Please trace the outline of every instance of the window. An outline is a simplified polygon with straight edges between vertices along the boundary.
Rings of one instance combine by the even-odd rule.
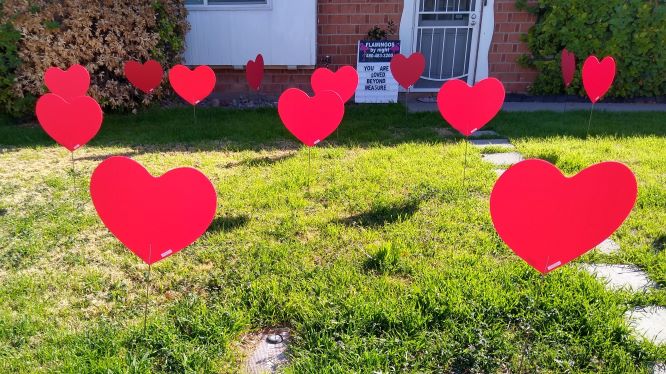
[[[237,9],[241,10],[246,9],[270,9],[271,0],[185,0],[185,4],[191,9],[202,10],[226,10],[224,9],[232,10]]]

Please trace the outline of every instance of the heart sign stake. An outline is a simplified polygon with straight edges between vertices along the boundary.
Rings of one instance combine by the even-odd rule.
[[[264,77],[264,60],[262,55],[258,54],[254,60],[248,60],[246,68],[246,78],[249,85],[254,91],[259,91],[262,82]]]
[[[607,56],[601,61],[595,56],[589,56],[584,63],[582,73],[583,84],[586,92],[592,103],[588,124],[587,136],[589,137],[594,106],[608,91],[611,87],[615,78],[616,72],[616,63],[613,57]]]
[[[394,77],[403,88],[407,90],[419,80],[425,69],[426,64],[425,57],[421,52],[415,52],[408,58],[401,54],[394,55],[390,63],[390,70]]]
[[[194,120],[196,125],[196,105],[211,94],[215,87],[216,81],[216,76],[213,70],[207,66],[199,66],[193,70],[183,65],[175,65],[169,72],[169,80],[175,92],[182,98],[193,106],[194,114]]]
[[[637,196],[637,183],[633,172],[623,164],[615,162],[605,162],[591,166],[572,177],[566,177],[553,165],[545,161],[532,159],[520,162],[507,170],[496,182],[490,197],[490,213],[496,231],[509,248],[537,271],[546,274],[566,264],[593,249],[620,227],[633,209]]]
[[[437,102],[440,113],[447,122],[464,136],[468,137],[491,121],[499,112],[504,102],[505,96],[505,90],[503,84],[497,78],[487,78],[470,87],[466,82],[458,79],[447,81],[441,88],[437,97]],[[463,169],[463,185],[464,187],[467,162],[467,142],[465,142],[465,159]]]
[[[44,82],[49,91],[67,100],[86,95],[90,85],[90,76],[86,68],[81,65],[74,65],[64,71],[59,68],[55,67],[48,68],[44,74]]]
[[[129,82],[137,88],[147,94],[149,94],[158,87],[161,83],[164,73],[163,69],[159,62],[152,60],[143,63],[136,61],[127,61],[124,65],[124,73]]]
[[[191,244],[204,234],[214,218],[217,204],[217,196],[213,185],[204,174],[194,168],[180,168],[171,170],[159,177],[153,177],[138,162],[126,157],[111,157],[100,164],[91,175],[90,192],[94,206],[103,223],[116,238],[147,264],[153,264],[180,251]]]
[[[282,93],[278,102],[278,113],[285,127],[308,148],[308,156],[310,160],[310,148],[318,144],[336,130],[344,117],[345,108],[344,103],[339,94],[333,91],[322,91],[311,97],[299,89],[291,88]],[[309,183],[310,163],[309,161],[308,172],[308,189]]]
[[[576,61],[575,54],[571,52],[564,48],[561,54],[561,71],[565,89],[569,87],[573,81],[576,68]],[[567,101],[565,98],[563,105],[563,112],[562,119],[564,124],[566,118],[565,114],[567,110]]]
[[[90,183],[90,192],[94,206],[101,220],[116,238],[148,265],[144,311],[144,335],[146,330],[150,284],[150,272],[153,264],[180,251],[194,242],[206,231],[212,222],[216,212],[217,196],[214,186],[204,174],[194,168],[180,168],[171,170],[158,178],[151,176],[141,164],[127,157],[111,157],[100,164],[93,172]]]
[[[35,110],[38,121],[46,133],[58,143],[70,151],[73,152],[90,141],[100,130],[103,119],[103,113],[98,103],[92,98],[88,96],[81,96],[67,100],[55,94],[46,94],[38,99]]]
[[[576,68],[576,64],[575,53],[569,52],[566,48],[562,50],[561,57],[561,70],[564,84],[566,89],[570,86],[573,81]]]
[[[610,56],[606,57],[601,61],[595,56],[589,56],[584,63],[582,71],[583,82],[585,90],[592,103],[598,102],[608,91],[611,87],[615,77],[616,71],[616,63],[613,57]]]
[[[311,85],[314,92],[316,94],[323,91],[335,91],[346,104],[354,95],[358,85],[359,79],[356,69],[350,66],[343,66],[334,73],[330,70],[326,68],[320,68],[316,69],[311,78]]]
[[[408,110],[407,105],[409,88],[415,84],[419,80],[425,69],[426,65],[425,57],[421,52],[416,52],[408,57],[398,53],[393,56],[390,63],[390,69],[393,76],[398,83],[407,91],[405,94],[405,115],[408,116]]]

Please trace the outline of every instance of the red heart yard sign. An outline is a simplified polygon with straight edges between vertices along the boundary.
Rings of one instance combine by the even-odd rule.
[[[102,221],[114,236],[147,264],[152,264],[180,251],[191,244],[203,235],[214,219],[217,203],[217,195],[213,185],[204,174],[194,168],[180,168],[171,170],[159,177],[151,176],[142,165],[132,159],[124,157],[111,157],[100,164],[91,175],[90,192],[94,206]]]
[[[196,105],[201,101],[210,95],[215,87],[216,81],[216,76],[213,70],[207,66],[199,66],[193,70],[183,65],[175,65],[169,72],[169,80],[174,90],[179,96],[192,105]]]
[[[426,64],[425,57],[422,53],[416,52],[408,58],[401,54],[394,55],[390,63],[390,69],[393,76],[396,80],[403,88],[407,89],[413,85],[419,80],[425,69]]]
[[[90,85],[90,76],[86,68],[80,65],[73,65],[65,71],[61,70],[60,68],[54,67],[47,69],[44,75],[44,82],[50,92],[59,96],[65,99],[70,99],[86,95]]]
[[[246,78],[249,85],[253,90],[258,91],[260,87],[263,80],[264,74],[264,60],[262,55],[258,54],[253,62],[252,60],[247,61],[246,72]]]
[[[633,172],[623,164],[615,162],[605,162],[591,166],[570,178],[565,177],[555,166],[545,161],[532,159],[521,162],[508,169],[497,181],[490,198],[490,211],[493,223],[500,237],[515,253],[535,269],[544,274],[566,264],[593,249],[619,228],[633,209],[637,196],[637,183]]]
[[[498,80],[494,78],[487,78],[477,83],[475,86],[471,87],[465,82],[459,79],[447,81],[441,88],[437,97],[437,102],[440,113],[447,122],[454,128],[464,135],[469,136],[476,131],[482,128],[494,118],[500,110],[504,102],[505,96],[505,90],[503,84]]]
[[[88,143],[100,130],[103,119],[103,113],[99,105],[93,98],[86,96],[82,96],[73,98],[68,101],[57,95],[53,94],[46,94],[38,99],[36,106],[36,115],[40,124],[46,133],[58,143],[70,151],[73,151]]]
[[[324,91],[335,91],[341,98],[345,102],[349,101],[354,95],[358,85],[359,79],[356,69],[350,66],[343,66],[334,73],[330,70],[326,68],[320,68],[315,71],[311,78],[311,85],[315,94]]]
[[[158,87],[161,83],[164,73],[163,69],[159,62],[154,60],[150,60],[142,64],[137,61],[127,61],[124,66],[124,72],[126,77],[129,81],[132,84],[137,88],[147,94],[148,94]]]
[[[600,62],[596,56],[591,56],[586,59],[583,66],[582,73],[583,82],[585,90],[589,97],[592,103],[596,103],[606,94],[613,84],[616,72],[616,64],[614,59],[610,56],[606,57]]]
[[[324,91],[317,93],[314,97],[309,97],[304,91],[292,88],[285,91],[280,97],[278,103],[278,112],[281,119],[286,128],[297,138],[307,146],[313,146],[317,144],[334,132],[341,122],[344,116],[344,103],[338,94],[332,91]]]
[[[576,68],[576,62],[574,53],[570,52],[565,48],[562,52],[561,57],[561,69],[564,83],[565,87],[569,87],[573,81]]]

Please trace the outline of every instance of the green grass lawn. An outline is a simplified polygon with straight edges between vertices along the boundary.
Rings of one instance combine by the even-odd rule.
[[[563,372],[647,373],[652,362],[666,360],[666,349],[634,339],[622,315],[637,305],[666,305],[666,289],[643,294],[610,291],[573,263],[543,278],[511,252],[496,235],[488,211],[489,194],[496,177],[492,166],[483,162],[479,151],[471,146],[465,188],[461,180],[464,145],[462,139],[441,137],[444,122],[438,114],[405,114],[402,106],[351,106],[338,133],[311,152],[312,166],[308,173],[308,152],[286,132],[274,111],[199,110],[196,124],[189,109],[152,110],[136,115],[109,115],[98,138],[76,153],[75,173],[71,171],[69,154],[35,127],[0,124],[0,372],[236,372],[244,359],[243,335],[268,326],[291,326],[294,335],[287,372],[454,372],[458,373]],[[523,155],[548,159],[570,175],[598,161],[617,160],[627,163],[637,174],[640,187],[637,206],[625,225],[613,236],[624,249],[617,255],[588,254],[580,261],[639,264],[663,288],[666,275],[666,114],[595,114],[590,138],[586,137],[587,113],[501,114],[490,127],[509,137]],[[178,166],[196,166],[213,180],[219,195],[218,216],[207,233],[192,246],[152,267],[153,285],[146,336],[143,329],[146,266],[109,234],[95,213],[87,191],[91,171],[105,157],[119,154],[132,156],[156,175]]]

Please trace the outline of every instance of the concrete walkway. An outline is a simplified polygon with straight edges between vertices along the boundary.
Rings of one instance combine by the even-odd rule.
[[[603,283],[610,291],[643,292],[649,292],[657,286],[644,271],[632,264],[609,265],[605,264],[580,264],[579,268],[583,269]],[[504,173],[505,168],[521,161],[524,157],[515,150],[509,140],[492,131],[480,131],[470,139],[471,144],[480,149],[482,153],[483,160],[493,165],[498,178]],[[666,345],[666,308],[659,306],[646,306],[635,308],[626,314],[625,319],[632,328],[637,339],[643,339],[658,345]],[[609,238],[597,247],[598,251],[608,256],[614,255],[621,252],[622,248],[617,242]],[[655,374],[665,374],[666,366],[662,361],[653,365],[651,372]],[[502,148],[511,152],[483,153],[484,149],[492,146]],[[543,103],[513,103],[522,105],[535,104],[546,105]],[[539,110],[537,106],[533,106],[532,111]],[[563,103],[549,105],[559,105],[562,109]]]
[[[592,105],[589,103],[577,103],[573,102],[567,103],[525,102],[506,102],[501,110],[508,112],[530,112],[545,111],[560,112],[571,111],[590,110]],[[595,111],[622,112],[666,112],[666,104],[643,104],[621,103],[599,103],[595,105]],[[414,100],[407,102],[408,112],[437,112],[438,110],[436,103],[423,103]]]

